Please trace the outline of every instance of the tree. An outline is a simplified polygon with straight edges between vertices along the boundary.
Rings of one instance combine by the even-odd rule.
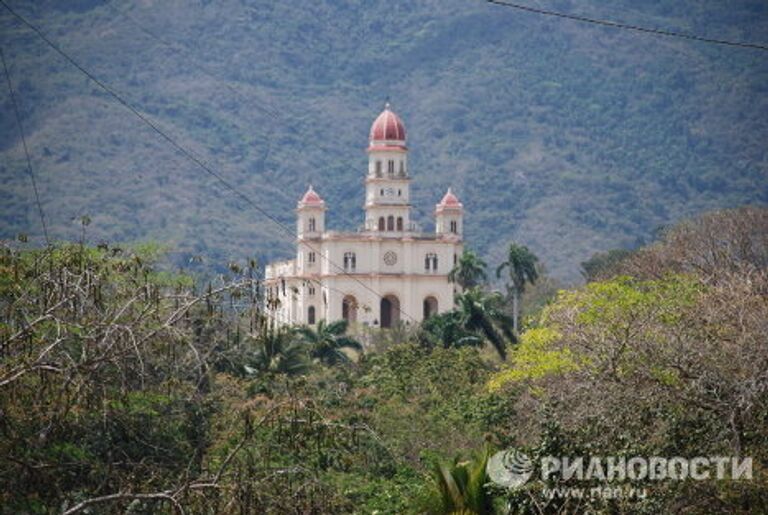
[[[341,320],[327,324],[325,320],[320,320],[315,330],[307,326],[299,328],[298,332],[303,339],[310,345],[309,352],[310,357],[324,364],[333,366],[342,363],[346,363],[350,361],[349,356],[341,349],[351,349],[360,352],[363,350],[362,345],[354,339],[345,335],[348,325],[347,320]]]
[[[510,317],[503,309],[504,303],[502,295],[497,292],[487,293],[476,287],[456,296],[456,301],[462,327],[467,331],[479,335],[486,341],[491,343],[501,358],[506,360],[506,343],[516,343],[516,337],[512,329],[513,323]]]
[[[595,253],[587,260],[581,263],[581,273],[587,282],[608,278],[616,272],[617,268],[623,260],[632,255],[632,251],[625,249],[613,249],[608,251]]]
[[[299,343],[296,330],[292,328],[282,328],[276,329],[269,327],[265,327],[259,336],[255,338],[256,350],[251,358],[244,367],[247,374],[275,374],[298,375],[305,373],[309,367],[306,351]]]
[[[768,326],[768,209],[749,208],[705,214],[667,230],[660,241],[641,249],[620,263],[617,269],[626,274],[591,282],[577,290],[561,292],[543,311],[534,327],[526,330],[510,356],[510,365],[494,375],[488,385],[495,391],[508,391],[516,397],[515,411],[524,409],[537,416],[511,419],[512,439],[531,437],[545,416],[567,429],[563,437],[576,448],[599,448],[604,455],[631,453],[648,456],[712,456],[757,457],[763,463],[768,455],[766,418],[768,414],[768,347],[764,344]],[[658,512],[679,511],[723,513],[765,512],[768,505],[766,477],[762,474],[752,481],[657,482],[648,485],[650,502],[641,501],[617,509],[592,499],[581,511]]]
[[[492,498],[485,486],[488,482],[486,469],[490,453],[489,448],[485,449],[468,461],[460,461],[458,457],[447,463],[439,462],[434,463],[432,475],[434,483],[432,491],[426,500],[424,508],[424,512],[435,515],[483,515],[493,513],[493,505]]]
[[[487,264],[474,252],[470,250],[465,250],[462,254],[458,262],[450,272],[448,276],[449,281],[459,284],[463,290],[478,286],[488,279],[486,272]]]
[[[497,277],[500,278],[505,268],[509,268],[509,277],[510,281],[507,285],[508,289],[511,293],[513,304],[513,326],[516,333],[519,328],[519,298],[524,292],[527,284],[531,284],[535,283],[539,276],[537,265],[539,259],[525,246],[512,242],[509,247],[506,260],[496,270]]]
[[[441,346],[444,348],[452,348],[468,346],[482,346],[483,340],[464,326],[460,312],[455,310],[431,316],[421,324],[419,335],[419,339],[422,345],[431,348]]]

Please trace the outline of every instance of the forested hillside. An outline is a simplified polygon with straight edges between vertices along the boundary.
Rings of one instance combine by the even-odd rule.
[[[495,267],[510,239],[528,245],[559,278],[576,279],[579,263],[596,251],[646,242],[656,227],[707,209],[768,201],[768,53],[639,34],[537,16],[473,0],[386,1],[298,0],[287,2],[146,0],[127,2],[101,0],[12,1],[8,3],[84,66],[280,220],[291,225],[295,200],[311,181],[330,204],[330,226],[351,229],[360,223],[367,128],[388,97],[408,126],[416,219],[431,228],[431,209],[447,185],[453,185],[467,208],[467,240]],[[90,215],[87,238],[94,242],[156,240],[172,245],[178,263],[200,254],[211,264],[255,254],[268,259],[289,254],[292,242],[275,225],[222,188],[110,98],[1,8],[0,38],[18,100],[44,208],[54,240],[74,239],[81,229],[72,219]],[[536,6],[719,38],[768,43],[768,5],[762,0],[629,2],[546,0]],[[0,239],[22,232],[38,238],[41,232],[8,91],[0,88]]]

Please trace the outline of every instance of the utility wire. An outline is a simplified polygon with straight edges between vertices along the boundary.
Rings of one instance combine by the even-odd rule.
[[[40,197],[36,179],[32,165],[20,114],[13,89],[9,71],[2,48],[0,48],[0,59],[2,63],[7,82],[12,105],[22,142],[23,149],[26,159],[28,172],[31,180],[38,212],[46,243],[49,248],[51,244],[44,213]]]
[[[194,163],[204,171],[213,177],[237,197],[258,211],[294,239],[296,235],[292,230],[227,181],[224,177],[214,170],[190,151],[161,129],[119,94],[83,67],[46,36],[42,31],[11,8],[4,0],[0,0],[0,4],[15,17],[41,38],[44,42],[114,99],[121,104],[185,157]],[[344,275],[348,276],[364,288],[380,298],[385,298],[366,284],[347,272],[340,266],[305,241],[305,246],[320,256]],[[401,313],[415,322],[418,320],[398,307]]]
[[[531,13],[572,20],[602,26],[620,29],[624,29],[643,33],[677,38],[713,44],[761,50],[768,51],[768,45],[711,38],[685,33],[667,30],[650,28],[629,24],[577,15],[570,14],[528,6],[504,0],[486,0],[488,3]]]

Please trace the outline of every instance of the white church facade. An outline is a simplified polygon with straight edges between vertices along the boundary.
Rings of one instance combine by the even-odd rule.
[[[454,308],[454,285],[448,281],[448,275],[463,251],[463,207],[450,188],[435,208],[435,231],[423,234],[411,221],[410,186],[411,178],[407,161],[406,133],[404,124],[388,105],[375,120],[369,134],[368,169],[365,179],[365,219],[361,228],[354,232],[331,231],[326,228],[326,203],[311,186],[297,204],[297,246],[295,259],[271,263],[265,269],[266,304],[272,318],[280,324],[315,324],[320,320],[334,321],[342,319],[374,327],[391,327],[401,322],[418,322],[430,316]]]

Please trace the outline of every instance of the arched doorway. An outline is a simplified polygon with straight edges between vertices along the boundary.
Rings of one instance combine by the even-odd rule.
[[[434,315],[438,314],[438,303],[437,299],[433,296],[429,296],[424,299],[423,304],[423,319],[425,320]]]
[[[397,324],[400,319],[400,306],[399,299],[393,295],[388,295],[382,299],[380,305],[380,312],[381,328],[389,328]]]
[[[358,305],[355,297],[351,295],[348,295],[343,298],[342,303],[342,318],[349,323],[353,323],[357,321],[357,309]]]

